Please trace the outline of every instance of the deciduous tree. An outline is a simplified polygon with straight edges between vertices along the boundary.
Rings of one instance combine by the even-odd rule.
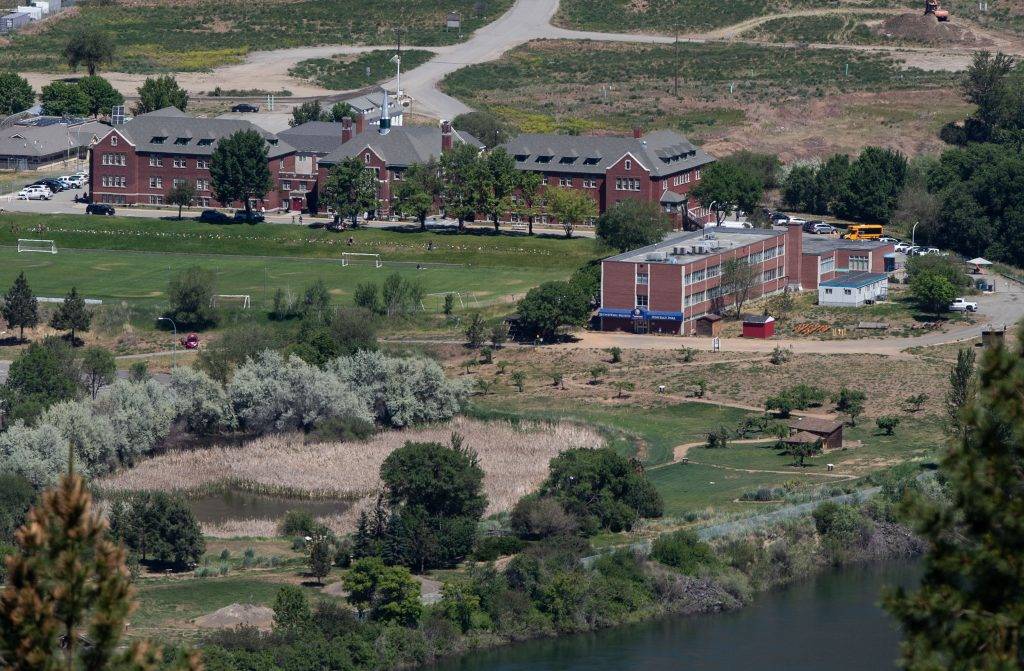
[[[744,258],[725,260],[721,265],[721,278],[720,285],[724,296],[732,297],[735,307],[735,317],[740,318],[743,306],[750,296],[752,290],[760,284],[761,273],[757,267],[751,264]]]
[[[376,210],[378,206],[378,185],[375,173],[356,157],[350,157],[331,167],[324,184],[323,201],[341,216],[351,218],[352,227],[357,226],[357,217],[364,212]]]
[[[565,238],[571,238],[575,227],[586,221],[597,217],[597,205],[593,197],[584,191],[568,188],[545,188],[545,195],[546,208],[549,214],[555,217],[565,232]]]
[[[74,71],[80,64],[85,66],[89,76],[94,76],[100,66],[110,63],[113,59],[115,50],[113,41],[109,35],[95,27],[84,24],[71,38],[65,46],[63,53],[67,63]]]
[[[23,77],[14,72],[0,73],[0,116],[6,116],[18,113],[31,107],[35,100],[35,93],[28,81]]]
[[[187,179],[175,180],[166,197],[167,204],[178,206],[178,219],[182,219],[182,209],[193,204],[196,198],[196,189],[192,181]]]
[[[90,102],[88,97],[82,89],[76,84],[57,80],[52,82],[41,89],[40,97],[44,114],[54,116],[80,116],[88,114]]]
[[[763,178],[748,168],[735,163],[717,162],[703,169],[700,182],[692,191],[693,196],[701,203],[715,211],[717,222],[721,223],[729,212],[737,208],[751,214],[761,201],[763,194]]]
[[[108,350],[99,346],[94,346],[86,349],[83,353],[81,359],[81,370],[86,377],[91,395],[95,400],[99,388],[112,382],[116,376],[116,364],[113,354]]]
[[[462,143],[443,153],[440,160],[442,187],[442,199],[446,216],[457,218],[460,232],[464,230],[464,222],[476,214],[477,197],[476,186],[479,182],[478,172],[482,169],[478,150],[470,144]]]
[[[581,326],[586,323],[591,311],[589,298],[578,285],[566,282],[546,282],[528,292],[518,305],[517,310],[520,320],[520,328],[525,335],[534,336],[549,342],[555,339],[561,329],[567,326]]]
[[[211,180],[217,200],[225,204],[242,201],[250,221],[252,212],[252,199],[262,199],[274,187],[268,164],[268,145],[262,134],[255,130],[239,130],[230,136],[219,141],[211,156],[210,167]]]
[[[509,137],[509,130],[507,125],[495,115],[488,112],[475,111],[457,115],[452,121],[452,126],[460,131],[464,131],[481,141],[489,150],[508,141]]]
[[[427,164],[414,164],[405,170],[401,180],[395,184],[394,193],[395,204],[399,212],[409,216],[415,216],[419,221],[422,229],[426,231],[426,218],[434,208],[436,200],[441,197],[442,187],[439,164],[432,158]]]
[[[180,328],[202,329],[216,324],[219,318],[217,311],[213,304],[213,299],[216,292],[216,276],[212,271],[198,266],[192,266],[177,273],[171,280],[168,286],[168,299],[170,308],[166,314]]]
[[[179,86],[174,75],[161,75],[154,77],[147,77],[143,84],[138,88],[139,101],[133,106],[132,110],[135,115],[144,114],[168,107],[174,107],[182,111],[186,110],[189,100],[188,92]]]
[[[655,202],[628,199],[615,204],[604,212],[597,220],[596,236],[611,247],[623,252],[659,242],[671,228],[671,223]]]
[[[124,96],[112,86],[108,80],[99,76],[88,76],[80,79],[77,84],[88,99],[88,113],[94,116],[105,114],[111,114],[113,106],[124,105]]]

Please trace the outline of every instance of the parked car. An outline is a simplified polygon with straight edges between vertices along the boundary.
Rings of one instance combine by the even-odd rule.
[[[223,223],[229,223],[233,219],[226,214],[217,210],[208,209],[201,212],[201,213],[196,219],[201,222],[218,224]]]
[[[790,220],[790,216],[784,213],[780,212],[775,212],[771,214],[770,218],[774,223],[779,224],[788,222]]]
[[[194,333],[191,333],[186,336],[180,339],[180,343],[185,349],[192,350],[199,348],[199,342],[200,342],[198,334]]]
[[[116,212],[114,207],[105,203],[90,203],[86,208],[86,213],[89,214],[100,215],[113,216]]]
[[[17,197],[18,200],[50,200],[52,197],[52,193],[48,188],[37,185],[35,186],[28,186],[18,192]]]
[[[943,255],[943,252],[937,248],[933,247],[920,248],[922,249],[917,253],[920,255]]]
[[[907,254],[913,247],[911,244],[903,242],[897,242],[895,245],[895,251],[901,253]]]
[[[919,246],[912,246],[906,251],[907,256],[917,256],[923,254],[923,248]]]
[[[803,229],[806,232],[813,234],[822,234],[831,235],[835,233],[837,229],[833,226],[823,221],[811,221],[804,224]]]
[[[879,238],[879,242],[891,244],[895,245],[901,242],[898,239],[887,236],[882,236],[884,237]]]
[[[958,297],[953,301],[949,307],[949,311],[964,312],[976,312],[978,309],[978,302],[968,301],[962,297]]]
[[[254,113],[259,111],[259,107],[255,105],[247,103],[241,103],[234,105],[231,109],[231,111],[237,113]]]
[[[59,179],[52,178],[47,178],[38,180],[29,186],[46,186],[53,194],[66,189]]]
[[[254,212],[248,213],[244,210],[239,210],[234,213],[234,221],[240,223],[247,223],[254,224],[263,222],[265,219],[264,215],[258,212]]]
[[[81,175],[70,175],[59,178],[62,182],[68,185],[68,188],[79,189],[84,185],[85,177]]]

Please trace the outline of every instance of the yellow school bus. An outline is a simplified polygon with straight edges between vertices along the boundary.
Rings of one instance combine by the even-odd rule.
[[[876,240],[883,236],[883,226],[870,224],[857,224],[849,226],[847,234],[842,237],[847,239],[856,240]]]

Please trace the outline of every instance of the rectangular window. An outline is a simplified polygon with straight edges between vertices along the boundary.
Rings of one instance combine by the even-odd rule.
[[[164,197],[160,195],[149,195],[149,203],[153,205],[160,205],[164,204]]]
[[[624,161],[624,169],[628,171],[632,170],[632,161],[628,159]]]
[[[702,292],[697,292],[687,295],[685,303],[687,307],[695,305],[702,303],[706,301],[708,292],[706,291],[700,291]]]
[[[173,182],[174,187],[180,187],[185,185],[186,184],[186,180],[182,179],[174,179]]]
[[[826,288],[825,291],[825,293],[830,295],[831,293],[832,295],[833,291],[831,288]]]
[[[648,295],[636,295],[636,307],[643,308],[648,306]]]
[[[196,167],[199,169],[209,169],[209,161],[204,159],[197,159],[197,163]]]
[[[717,277],[721,275],[721,264],[709,267],[706,270],[706,278],[709,279]]]
[[[823,276],[824,274],[829,273],[835,270],[835,256],[831,257],[825,258],[820,259],[819,266],[819,277]]]
[[[196,179],[196,191],[205,191],[209,190],[209,181],[204,179]]]
[[[110,143],[111,146],[117,146],[118,144],[118,140],[117,136],[111,136]]]
[[[161,177],[149,177],[149,188],[154,189],[162,188],[163,186]]]
[[[636,284],[641,285],[648,285],[649,281],[649,275],[646,273],[637,273],[636,278]]]
[[[162,167],[162,158],[155,156],[150,155],[148,161],[149,159],[149,167]]]
[[[571,178],[559,178],[559,186],[562,187],[571,187],[572,183]]]
[[[780,269],[776,268],[765,270],[762,276],[762,283],[769,282],[778,278],[780,274]]]
[[[865,271],[869,270],[869,257],[860,255],[851,255],[849,259],[849,264],[848,269],[851,271]]]
[[[700,282],[706,279],[706,272],[706,269],[696,270],[686,275],[686,284],[688,285]]]
[[[844,289],[844,294],[847,295],[852,295],[852,290],[850,289]]]
[[[182,158],[174,158],[173,161],[173,168],[186,168],[186,159]]]
[[[282,181],[281,186],[282,190],[289,191],[292,189],[292,185],[291,181]]]

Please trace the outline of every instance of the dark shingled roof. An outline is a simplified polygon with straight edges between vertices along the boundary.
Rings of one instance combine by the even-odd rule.
[[[340,147],[342,143],[342,123],[336,122],[312,121],[278,132],[277,136],[299,151],[326,155]]]
[[[655,176],[667,176],[712,163],[715,159],[674,131],[660,130],[649,133],[641,138],[608,136],[577,136],[553,134],[522,134],[501,146],[516,158],[517,168],[538,171],[604,174],[608,168],[628,153]],[[547,161],[537,161],[538,157],[550,157]]]
[[[805,417],[790,421],[788,425],[790,429],[798,431],[804,431],[816,434],[830,434],[837,430],[841,429],[843,425],[840,421],[823,418],[809,417]]]
[[[392,128],[387,135],[381,135],[376,128],[368,128],[348,142],[341,145],[318,162],[323,165],[332,165],[360,154],[368,147],[390,166],[405,167],[415,164],[422,164],[441,156],[441,129],[436,126],[401,126]],[[464,132],[453,130],[453,144],[467,143],[482,150],[484,145],[473,136]]]
[[[805,431],[798,431],[798,432],[783,439],[783,442],[790,444],[814,443],[821,440],[821,436]]]
[[[255,130],[269,142],[268,153],[272,159],[294,152],[293,148],[273,134],[246,120],[192,117],[173,107],[169,107],[149,113],[140,115],[125,123],[112,128],[127,138],[139,153],[179,154],[194,156],[211,156],[218,141],[239,131]]]

